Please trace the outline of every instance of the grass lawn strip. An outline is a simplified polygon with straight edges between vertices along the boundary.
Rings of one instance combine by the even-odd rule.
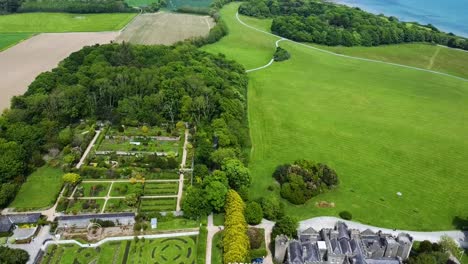
[[[146,183],[144,187],[144,195],[147,196],[170,195],[176,195],[178,192],[178,182],[173,182],[175,183],[170,182],[172,183]]]
[[[132,151],[155,152],[172,152],[177,153],[179,148],[179,141],[162,141],[150,139],[125,139],[117,138],[115,139],[104,139],[99,146],[98,151]],[[142,144],[140,145],[130,144],[133,142],[138,142]]]
[[[32,33],[0,33],[0,52],[7,49],[12,46],[13,46],[22,41],[26,39],[27,39],[33,35]]]
[[[268,191],[268,186],[274,184],[271,175],[277,165],[305,158],[326,163],[337,170],[341,183],[337,189],[316,197],[301,206],[286,205],[287,214],[303,219],[321,215],[337,215],[341,211],[347,210],[352,212],[353,220],[384,227],[414,230],[437,230],[452,229],[452,218],[468,210],[468,204],[458,202],[468,199],[468,193],[463,189],[468,183],[462,172],[468,170],[468,143],[464,138],[468,131],[462,119],[468,114],[468,83],[450,77],[378,63],[355,60],[324,53],[294,43],[282,41],[279,45],[290,52],[291,60],[275,63],[269,68],[249,74],[249,116],[251,137],[253,146],[249,166],[253,177],[251,190],[255,197],[279,197],[279,191]],[[237,21],[235,16],[238,4],[234,3],[222,8],[221,14],[229,29],[229,35],[217,43],[203,47],[207,51],[225,53],[228,58],[236,59],[247,68],[254,68],[266,64],[273,55],[276,38],[245,27]],[[319,208],[315,205],[321,201],[334,202],[335,208]]]
[[[159,198],[155,199],[151,198],[152,199],[142,199],[140,203],[140,211],[144,212],[159,211],[176,211],[176,206],[177,200],[174,196],[174,198]]]
[[[63,173],[61,169],[49,167],[47,165],[38,169],[29,176],[26,181],[21,187],[13,202],[8,206],[20,210],[32,210],[45,208],[54,204],[62,186],[62,178]]]
[[[80,14],[58,13],[40,13],[31,13],[13,14],[0,16],[0,33],[39,33],[84,32],[113,31],[119,30],[125,26],[137,13],[124,13],[102,14]]]
[[[223,231],[219,232],[218,232],[214,235],[212,243],[212,255],[211,257],[212,263],[223,263],[223,251],[222,247],[219,247],[219,245],[222,245]]]

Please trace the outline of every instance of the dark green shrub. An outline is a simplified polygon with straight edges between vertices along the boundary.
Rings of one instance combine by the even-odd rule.
[[[343,219],[347,220],[351,220],[352,218],[352,214],[348,211],[343,211],[339,213],[339,216]]]
[[[278,61],[276,62],[288,60],[290,57],[290,55],[288,51],[280,47],[277,47],[276,51],[274,55],[274,61]]]
[[[256,225],[260,223],[262,221],[263,215],[263,210],[259,203],[255,202],[249,202],[246,207],[245,212],[245,218],[248,224],[252,225]]]
[[[256,249],[250,250],[250,258],[252,259],[261,258],[265,256],[267,256],[267,252],[266,249],[262,248],[260,249]]]

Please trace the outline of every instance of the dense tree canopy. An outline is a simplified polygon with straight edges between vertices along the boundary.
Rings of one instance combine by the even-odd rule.
[[[274,17],[271,28],[272,32],[297,41],[311,42],[333,46],[337,45],[350,46],[373,46],[409,42],[430,42],[468,50],[468,40],[454,35],[441,32],[431,24],[425,26],[414,23],[399,22],[397,18],[371,14],[358,8],[354,8],[322,1],[300,0],[251,0],[242,4],[238,10],[242,14],[259,17]]]
[[[281,196],[294,204],[303,204],[312,197],[326,190],[338,185],[338,177],[335,171],[326,165],[324,164],[303,160],[299,160],[291,164],[282,165],[277,167],[273,175],[273,176],[281,185]]]
[[[7,247],[1,246],[0,249],[0,263],[5,264],[24,264],[28,261],[30,256],[29,255],[26,251],[19,249],[12,249]]]

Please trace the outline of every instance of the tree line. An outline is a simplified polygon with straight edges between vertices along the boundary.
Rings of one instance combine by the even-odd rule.
[[[139,11],[129,6],[125,1],[119,0],[46,0],[0,0],[0,14],[4,14],[22,12],[57,12],[80,13],[108,13],[131,12],[136,12]]]
[[[309,42],[333,46],[339,45],[346,46],[374,46],[390,44],[417,42],[427,42],[468,50],[468,40],[450,33],[442,32],[432,25],[421,25],[417,23],[408,23],[399,21],[396,17],[387,17],[383,15],[377,15],[366,12],[360,9],[321,1],[299,0],[251,0],[242,4],[239,9],[239,13],[262,18],[273,17],[271,32],[296,41]]]

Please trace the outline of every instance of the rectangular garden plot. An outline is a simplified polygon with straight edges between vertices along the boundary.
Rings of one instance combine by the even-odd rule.
[[[158,196],[173,195],[177,195],[178,191],[178,182],[149,182],[151,183],[146,183],[144,187],[144,195],[147,196]]]
[[[107,138],[102,141],[97,150],[100,151],[138,152],[159,153],[171,153],[169,152],[178,153],[181,142],[179,141],[164,141],[148,138],[139,138],[129,139],[117,137]]]
[[[114,198],[112,198],[107,201],[107,202],[104,212],[129,212],[136,211],[136,208],[134,207],[129,206],[125,203],[124,199]]]
[[[150,198],[152,199],[143,198],[142,200],[141,198],[140,208],[140,212],[160,212],[175,211],[176,209],[177,198]]]
[[[143,185],[140,183],[120,182],[114,182],[110,195],[112,197],[123,197],[129,194],[137,192],[143,188]]]
[[[82,183],[78,186],[76,190],[75,189],[74,197],[103,197],[107,196],[109,189],[111,184],[107,182],[93,182],[91,183]]]
[[[101,210],[105,201],[104,199],[78,199],[74,200],[69,200],[68,205],[66,211],[67,214],[71,214],[90,213],[97,213],[101,212]]]

